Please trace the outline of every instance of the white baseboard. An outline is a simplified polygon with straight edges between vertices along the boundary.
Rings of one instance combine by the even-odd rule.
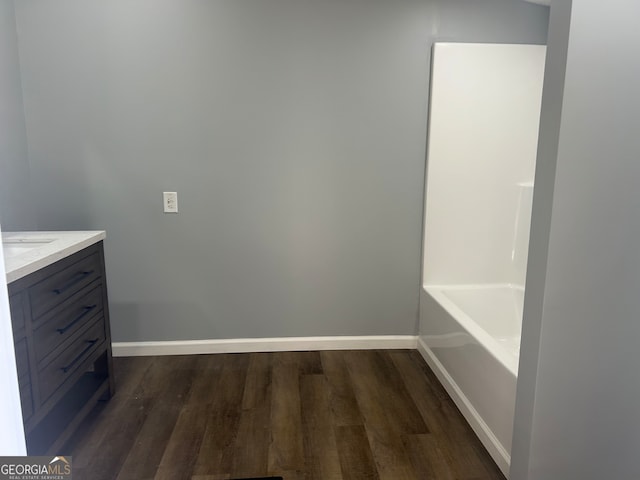
[[[417,337],[412,335],[404,336],[342,336],[308,337],[258,338],[172,341],[134,342],[113,342],[112,347],[114,356],[137,356],[236,353],[294,351],[335,350],[392,349],[415,349],[417,345]]]
[[[423,339],[417,339],[417,348],[420,353],[463,415],[491,456],[505,476],[509,479],[510,456],[486,423],[439,360],[422,340]]]

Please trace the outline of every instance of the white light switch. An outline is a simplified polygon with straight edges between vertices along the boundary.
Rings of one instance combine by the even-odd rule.
[[[178,213],[178,205],[177,192],[163,192],[163,197],[164,213]]]

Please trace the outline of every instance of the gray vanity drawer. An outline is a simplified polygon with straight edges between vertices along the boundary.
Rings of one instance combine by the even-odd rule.
[[[105,340],[105,323],[104,318],[100,317],[94,324],[85,331],[81,333],[75,341],[58,356],[45,366],[39,370],[38,374],[40,391],[40,400],[42,404],[80,368],[85,368],[87,359],[96,351],[101,347]]]
[[[92,254],[80,259],[66,268],[47,277],[29,288],[29,294],[32,318],[34,322],[37,322],[41,316],[53,308],[62,303],[84,287],[99,277],[101,268],[99,254],[97,251]]]
[[[103,288],[102,283],[90,286],[75,295],[73,300],[64,308],[60,311],[56,310],[55,314],[46,316],[34,332],[34,349],[38,365],[54,350],[73,337],[75,333],[82,329],[98,315],[103,309]]]

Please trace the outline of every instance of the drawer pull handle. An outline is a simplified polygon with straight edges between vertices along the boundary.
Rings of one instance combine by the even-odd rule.
[[[83,312],[71,322],[67,325],[65,327],[56,329],[60,335],[64,334],[72,327],[81,320],[88,314],[98,306],[94,304],[95,305],[88,306],[84,306],[83,308]]]
[[[66,366],[61,368],[65,374],[66,373],[67,373],[94,345],[98,342],[99,338],[97,338],[93,340],[86,340],[86,343],[88,343],[88,346],[70,363]]]
[[[59,295],[63,293],[68,290],[88,276],[94,273],[94,269],[89,271],[83,271],[78,273],[70,280],[66,284],[59,288],[53,290],[53,294]]]

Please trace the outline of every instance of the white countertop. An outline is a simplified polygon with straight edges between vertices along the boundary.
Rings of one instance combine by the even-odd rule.
[[[2,236],[7,284],[10,283],[58,261],[102,240],[106,237],[106,231],[35,231],[33,232],[3,232]]]

